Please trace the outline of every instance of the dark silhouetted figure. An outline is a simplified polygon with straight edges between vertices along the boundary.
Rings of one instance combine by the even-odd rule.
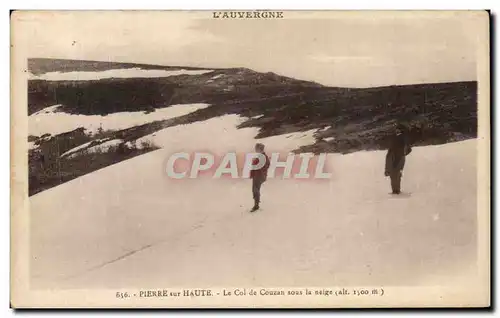
[[[258,142],[255,146],[255,151],[264,155],[266,160],[264,164],[260,169],[252,170],[250,172],[250,176],[252,179],[252,188],[254,203],[251,213],[259,209],[260,199],[261,197],[260,192],[262,184],[266,181],[267,177],[267,173],[270,163],[269,157],[265,154],[264,149],[264,145]],[[256,158],[252,161],[254,166],[258,164],[259,160],[260,159]]]
[[[402,124],[398,124],[396,127],[395,132],[390,141],[389,148],[386,156],[385,169],[385,176],[389,176],[391,180],[392,194],[401,194],[401,185],[402,171],[404,167],[405,163],[405,157],[412,151],[409,139],[408,129]]]

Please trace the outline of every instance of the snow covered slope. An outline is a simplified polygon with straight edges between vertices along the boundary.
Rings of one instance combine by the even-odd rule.
[[[331,154],[328,161],[334,177],[326,181],[269,180],[262,188],[262,210],[252,214],[247,212],[252,204],[251,181],[222,179],[170,180],[163,171],[166,157],[183,145],[194,148],[199,144],[218,151],[251,148],[255,141],[253,128],[227,130],[222,122],[212,126],[207,122],[199,124],[222,128],[202,130],[203,126],[190,125],[183,127],[185,133],[175,132],[176,127],[169,128],[173,142],[162,144],[164,148],[96,171],[30,197],[31,215],[31,283],[34,288],[95,288],[192,286],[194,280],[198,287],[219,286],[305,286],[328,286],[424,284],[428,281],[451,280],[457,272],[473,271],[476,261],[476,141],[472,140],[442,145],[416,148],[408,158],[403,180],[404,195],[395,198],[389,195],[389,180],[383,176],[384,152],[360,152],[347,155]],[[284,135],[268,140],[271,151],[288,151],[296,147],[295,142],[285,147],[288,138]],[[193,145],[190,141],[190,127],[197,132],[198,143]]]
[[[199,151],[204,149],[217,153],[222,154],[228,151],[247,152],[252,150],[256,142],[262,142],[266,144],[267,151],[291,151],[301,146],[314,142],[313,134],[318,129],[313,129],[303,132],[290,133],[282,135],[273,136],[256,140],[254,138],[260,130],[256,127],[251,127],[238,129],[234,129],[246,120],[246,118],[238,115],[226,115],[209,119],[205,121],[192,123],[193,124],[169,127],[138,139],[136,143],[146,142],[150,142],[159,147],[166,148],[172,151]]]
[[[178,70],[146,70],[138,68],[130,68],[128,69],[115,69],[95,72],[85,71],[59,72],[50,72],[38,75],[29,74],[29,79],[34,80],[66,81],[83,81],[96,80],[108,78],[145,78],[166,77],[184,75],[199,75],[211,72],[214,70],[186,70],[182,69]]]
[[[119,130],[150,123],[157,120],[163,120],[181,116],[209,106],[208,104],[198,103],[200,104],[181,104],[157,109],[153,112],[145,114],[143,111],[131,112],[118,112],[104,116],[98,115],[89,115],[71,114],[63,112],[57,112],[59,105],[50,106],[27,117],[29,121],[29,135],[38,137],[47,134],[56,135],[71,131],[77,128],[83,127],[87,132],[94,133],[100,128],[104,130]]]

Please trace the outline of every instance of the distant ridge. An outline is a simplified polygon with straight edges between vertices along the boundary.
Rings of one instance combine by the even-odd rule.
[[[28,61],[28,69],[32,74],[37,75],[50,72],[61,72],[84,71],[102,71],[115,69],[130,68],[152,69],[159,70],[176,70],[180,69],[191,70],[201,70],[207,68],[182,66],[169,66],[145,64],[98,61],[84,60],[58,59],[44,58],[30,58]],[[215,70],[217,68],[209,68]]]

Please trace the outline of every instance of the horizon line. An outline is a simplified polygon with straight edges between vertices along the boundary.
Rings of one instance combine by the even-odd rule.
[[[383,85],[354,87],[346,86],[333,86],[320,83],[316,81],[297,78],[271,71],[267,72],[256,71],[256,70],[246,67],[241,66],[239,67],[220,67],[198,66],[176,65],[149,64],[142,62],[133,62],[109,61],[98,60],[76,59],[49,57],[28,57],[26,61],[35,60],[55,60],[70,61],[93,62],[101,63],[122,64],[128,64],[140,66],[145,66],[169,68],[200,69],[219,71],[217,70],[246,69],[258,73],[273,73],[280,76],[300,81],[308,82],[320,85],[326,88],[356,89],[369,89],[393,87],[410,86],[419,86],[437,84],[472,83],[477,83],[479,79],[471,80],[439,81],[435,82],[414,83]],[[29,63],[28,65],[28,71],[29,69]]]

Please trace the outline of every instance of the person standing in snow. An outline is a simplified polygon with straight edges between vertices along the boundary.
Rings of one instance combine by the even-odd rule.
[[[411,146],[409,140],[408,132],[406,128],[403,124],[397,124],[396,126],[395,133],[391,139],[386,157],[385,166],[385,176],[390,177],[392,190],[392,194],[401,194],[401,185],[402,171],[404,167],[405,163],[405,157],[412,151]]]
[[[259,209],[260,199],[260,192],[262,184],[267,180],[267,173],[270,163],[269,157],[266,154],[264,150],[265,146],[261,143],[257,143],[255,146],[255,152],[265,155],[265,161],[264,165],[260,168],[255,170],[250,170],[250,178],[252,178],[252,190],[254,202],[254,205],[251,212],[253,212]],[[259,162],[259,158],[254,158],[252,163],[255,167]]]

